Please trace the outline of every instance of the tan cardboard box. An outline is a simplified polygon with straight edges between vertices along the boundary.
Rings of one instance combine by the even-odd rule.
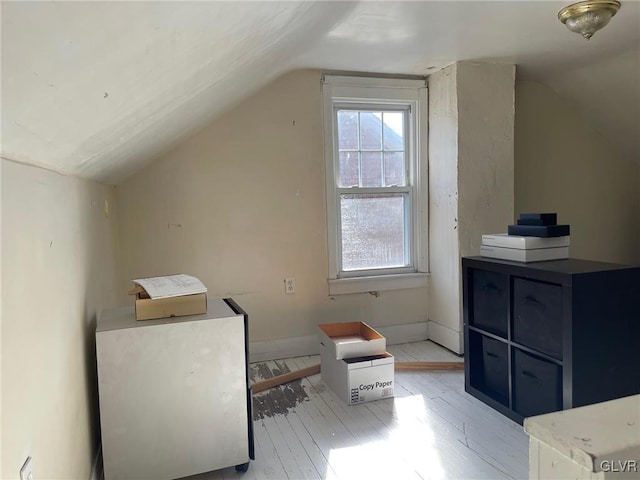
[[[146,320],[178,316],[202,314],[207,312],[207,296],[205,293],[164,298],[152,299],[147,296],[142,288],[142,292],[136,292],[135,308],[136,320]]]
[[[394,396],[394,357],[387,352],[381,355],[344,359],[335,359],[332,351],[322,344],[320,348],[321,360],[321,378],[348,406]]]
[[[386,350],[386,339],[375,330],[363,322],[349,322],[345,323],[339,323],[323,324],[319,325],[319,331],[320,343],[326,347],[328,351],[335,359],[339,360],[344,358],[368,356],[381,354],[385,354]]]

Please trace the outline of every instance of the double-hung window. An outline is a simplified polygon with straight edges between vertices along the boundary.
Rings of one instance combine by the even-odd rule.
[[[426,285],[427,257],[426,235],[427,222],[426,101],[427,95],[425,81],[418,80],[333,76],[325,75],[323,79],[324,127],[326,170],[329,276],[330,294],[363,292],[418,287]]]

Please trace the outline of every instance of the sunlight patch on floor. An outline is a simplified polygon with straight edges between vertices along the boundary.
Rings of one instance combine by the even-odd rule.
[[[393,406],[393,424],[386,438],[350,447],[331,449],[328,462],[339,473],[341,478],[389,479],[389,478],[442,480],[446,478],[436,444],[435,435],[428,421],[424,402],[421,395],[395,398]]]
[[[341,478],[368,479],[372,480],[376,479],[420,479],[415,470],[403,461],[399,461],[396,454],[386,441],[375,441],[354,446],[331,450],[328,459],[330,465],[338,472]]]
[[[442,479],[446,478],[436,443],[436,437],[428,418],[424,401],[422,395],[414,395],[393,400],[395,413],[398,420],[399,428],[393,430],[390,434],[390,444],[402,452],[405,457],[412,459],[422,477],[426,479]]]

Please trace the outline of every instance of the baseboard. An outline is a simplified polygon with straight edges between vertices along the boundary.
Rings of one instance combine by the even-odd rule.
[[[97,450],[92,467],[89,478],[89,480],[103,480],[103,469],[102,452],[101,443],[100,443]]]
[[[250,342],[249,346],[250,358],[250,362],[266,361],[287,358],[319,354],[319,341],[316,335],[305,336],[262,341]],[[386,339],[387,345],[391,345],[426,340],[428,337],[427,322],[419,322],[415,323],[390,326],[375,327]]]
[[[319,354],[319,349],[318,338],[314,335],[307,335],[309,336],[294,337],[262,341],[249,342],[249,354],[250,362],[256,362]]]
[[[386,338],[386,345],[394,345],[411,342],[422,341],[428,339],[428,329],[427,322],[419,322],[417,323],[405,324],[390,326],[376,327],[376,330]]]
[[[428,324],[429,341],[430,340],[460,355],[464,353],[463,337],[463,333],[456,331],[430,320]]]

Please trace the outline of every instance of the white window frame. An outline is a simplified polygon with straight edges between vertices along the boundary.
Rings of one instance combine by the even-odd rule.
[[[330,295],[426,287],[428,274],[427,215],[428,187],[427,156],[427,89],[425,80],[379,78],[348,76],[322,75],[324,145],[326,169],[326,190],[329,275],[328,282]],[[407,181],[409,188],[409,236],[412,264],[408,267],[373,270],[340,271],[341,249],[339,195],[346,192],[338,186],[338,143],[336,113],[337,108],[383,109],[388,108],[408,107],[409,114],[405,133],[408,137],[405,154],[408,162]],[[359,188],[358,193],[366,193],[366,189]]]

